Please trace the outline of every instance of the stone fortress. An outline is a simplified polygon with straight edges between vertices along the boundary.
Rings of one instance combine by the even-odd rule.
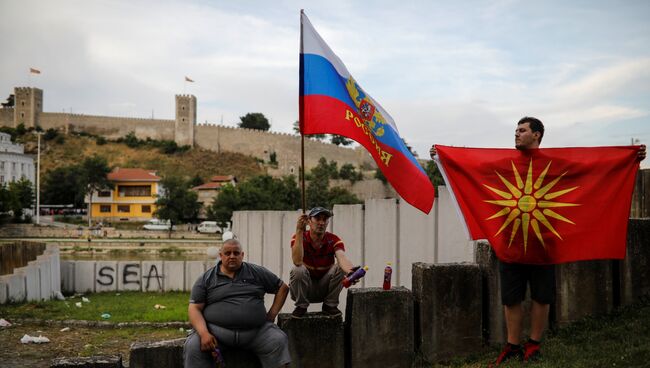
[[[172,140],[181,145],[195,146],[218,152],[226,151],[240,153],[262,159],[269,162],[274,152],[277,168],[269,169],[269,174],[276,176],[293,174],[297,176],[300,163],[300,135],[269,132],[209,124],[197,124],[197,98],[192,95],[175,95],[175,120],[101,116],[43,111],[43,89],[31,87],[15,87],[14,92],[14,106],[3,106],[0,110],[0,126],[15,127],[22,123],[27,128],[38,126],[45,130],[52,128],[67,132],[85,132],[111,139],[122,137],[133,131],[138,139]],[[375,168],[375,164],[368,152],[362,147],[352,148],[341,147],[311,139],[305,139],[305,165],[308,170],[317,165],[319,158],[323,157],[338,162],[339,166],[349,163],[357,167]]]

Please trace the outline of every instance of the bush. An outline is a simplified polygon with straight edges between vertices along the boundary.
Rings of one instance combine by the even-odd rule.
[[[56,141],[54,142],[61,145],[65,143],[65,137],[62,135],[57,135],[57,136],[54,141]]]
[[[107,142],[106,138],[102,137],[103,136],[98,136],[95,141],[96,141],[97,146],[98,145],[103,145],[107,143]]]
[[[43,136],[43,138],[45,141],[49,141],[54,139],[58,137],[59,133],[57,129],[51,128],[49,128],[45,133]]]

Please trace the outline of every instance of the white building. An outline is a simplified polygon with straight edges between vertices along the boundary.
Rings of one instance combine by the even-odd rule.
[[[10,134],[0,132],[0,185],[5,185],[10,182],[17,181],[24,177],[34,184],[35,182],[35,174],[34,159],[29,155],[24,154],[24,145],[12,143]]]

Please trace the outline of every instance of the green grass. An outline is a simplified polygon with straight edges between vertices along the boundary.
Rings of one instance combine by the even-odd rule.
[[[20,318],[35,318],[47,320],[65,320],[69,319],[80,320],[103,321],[102,314],[107,313],[112,317],[106,320],[112,322],[155,322],[188,321],[187,310],[189,299],[189,293],[185,292],[150,293],[132,292],[121,292],[117,293],[111,292],[109,293],[98,293],[85,295],[91,301],[87,303],[82,302],[82,308],[75,307],[75,303],[82,301],[80,297],[68,298],[64,301],[51,301],[35,303],[0,305],[0,316],[5,319]],[[154,309],[155,304],[165,305],[166,309]]]
[[[650,301],[645,301],[620,309],[608,315],[596,317],[588,317],[563,328],[548,332],[542,346],[543,358],[533,365],[540,368],[563,367],[650,367]],[[484,367],[494,360],[499,353],[501,346],[488,351],[471,356],[465,359],[456,359],[444,365],[434,365],[434,367],[450,366],[455,367]],[[532,365],[519,362],[509,362],[502,367],[523,367]]]

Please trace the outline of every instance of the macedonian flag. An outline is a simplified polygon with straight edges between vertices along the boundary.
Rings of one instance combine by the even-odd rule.
[[[550,148],[533,150],[461,148],[436,145],[439,165],[463,216],[471,239],[488,239],[499,259],[503,261],[531,264],[552,264],[595,259],[623,259],[625,254],[627,226],[636,173],[639,167],[637,157],[639,146],[572,148]]]

